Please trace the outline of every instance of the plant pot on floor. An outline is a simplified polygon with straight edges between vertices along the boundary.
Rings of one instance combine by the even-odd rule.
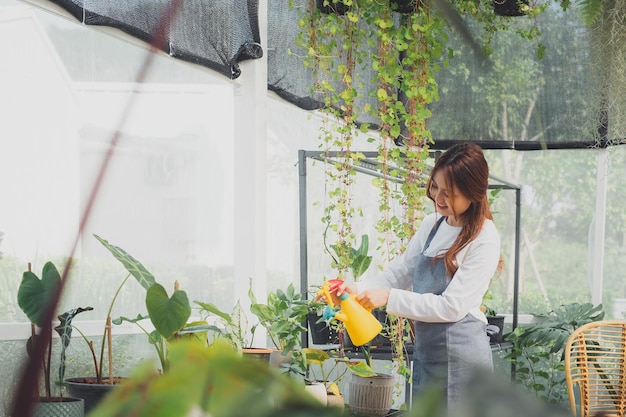
[[[33,404],[32,415],[34,417],[83,417],[85,413],[84,408],[84,400],[80,398],[66,397],[52,397],[50,398],[41,399]]]
[[[95,407],[99,404],[101,400],[121,382],[124,379],[120,377],[114,377],[112,383],[106,383],[108,378],[104,379],[102,383],[97,383],[95,377],[76,377],[65,379],[68,392],[72,397],[84,399],[84,413],[87,414]]]
[[[362,377],[352,373],[349,385],[349,408],[355,414],[365,416],[384,416],[388,414],[391,409],[393,402],[393,394],[395,382],[393,375],[381,374],[371,377]]]

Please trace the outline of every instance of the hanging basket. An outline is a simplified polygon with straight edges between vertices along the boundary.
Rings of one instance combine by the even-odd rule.
[[[325,0],[316,0],[316,6],[318,10],[325,14],[329,14],[344,15],[349,10],[349,6],[347,6],[340,0],[327,0],[329,5],[324,5]]]
[[[524,10],[528,4],[528,0],[493,0],[494,13],[497,15],[504,16],[512,17],[523,16],[526,14]]]

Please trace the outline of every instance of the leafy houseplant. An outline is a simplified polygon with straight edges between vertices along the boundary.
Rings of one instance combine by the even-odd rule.
[[[351,373],[351,378],[349,381],[349,396],[350,400],[349,407],[356,415],[380,416],[384,416],[388,414],[391,409],[393,402],[393,397],[395,386],[395,378],[389,374],[375,372],[372,366],[372,362],[369,347],[364,347],[363,352],[365,360],[357,362],[347,362],[348,369]]]
[[[124,250],[112,244],[98,236],[94,235],[97,240],[124,266],[128,273],[116,289],[107,311],[105,326],[98,359],[92,343],[83,336],[88,343],[93,359],[95,371],[95,377],[70,378],[66,380],[70,391],[79,392],[84,396],[89,397],[86,401],[86,410],[90,410],[122,378],[113,375],[112,346],[112,323],[118,324],[127,321],[139,324],[141,320],[149,318],[155,330],[148,333],[144,328],[139,326],[149,337],[149,341],[155,348],[159,358],[162,371],[167,371],[169,366],[166,347],[174,338],[179,337],[179,332],[183,330],[191,313],[191,308],[186,293],[176,287],[170,298],[166,290],[142,264]],[[111,318],[113,307],[122,288],[132,275],[146,291],[145,303],[149,316],[138,315],[134,320],[122,316],[116,320]],[[108,378],[103,373],[105,346],[107,346],[108,360]]]
[[[330,322],[324,318],[322,313],[326,306],[324,303],[317,301],[313,298],[309,303],[309,312],[307,318],[312,332],[313,342],[317,344],[333,344],[337,342],[345,346],[344,340],[347,343],[347,335],[341,332],[341,325],[336,322]],[[338,265],[342,263],[348,265],[354,279],[358,279],[370,266],[373,258],[369,254],[369,235],[362,235],[359,247],[355,248],[350,245],[345,246],[346,252],[342,260],[342,248],[335,244],[329,246],[334,251],[334,255],[327,249],[333,260],[333,264]],[[323,242],[326,244],[326,237]],[[316,338],[319,333],[320,337]]]
[[[290,364],[287,369],[289,374],[301,380],[308,385],[317,384],[321,384],[326,394],[325,399],[326,405],[333,406],[344,407],[344,399],[339,387],[338,383],[347,371],[346,369],[341,370],[338,365],[346,361],[341,358],[332,358],[334,362],[330,369],[325,368],[324,364],[331,358],[329,353],[323,350],[311,348],[304,348],[294,351]]]
[[[200,311],[217,316],[217,320],[218,326],[214,325],[209,325],[209,330],[217,334],[219,338],[223,339],[229,343],[235,350],[240,351],[252,345],[252,340],[248,341],[248,330],[250,330],[250,334],[253,339],[257,325],[254,325],[248,329],[248,318],[240,302],[238,300],[230,313],[225,312],[212,303],[206,303],[198,301],[193,302],[200,307]]]
[[[306,316],[309,310],[308,302],[302,299],[301,293],[295,291],[293,284],[289,284],[285,291],[278,289],[274,292],[269,293],[265,304],[258,302],[250,286],[248,294],[251,301],[250,310],[259,320],[259,324],[265,328],[273,346],[285,356],[291,351],[301,346],[302,334],[306,329],[303,325],[306,320]]]
[[[601,305],[594,306],[590,303],[572,303],[563,306],[547,314],[537,315],[538,323],[518,327],[511,333],[507,334],[506,339],[513,343],[513,348],[506,357],[515,367],[516,382],[524,387],[536,397],[551,403],[562,403],[568,393],[565,384],[563,349],[570,334],[579,327],[589,322],[603,320],[604,312]]]
[[[46,262],[42,270],[41,278],[31,271],[30,264],[28,270],[24,272],[18,289],[17,300],[19,306],[31,322],[31,335],[27,342],[27,349],[30,354],[35,343],[42,343],[35,331],[35,325],[41,327],[45,326],[44,317],[49,306],[52,295],[57,292],[61,284],[61,277],[53,262]],[[82,416],[84,406],[82,400],[74,398],[63,397],[62,393],[57,397],[53,396],[51,370],[52,346],[52,336],[51,331],[47,346],[47,353],[42,363],[45,395],[35,399],[41,403],[63,403],[72,402],[76,405],[62,405],[63,408],[72,407],[66,411],[77,413]],[[54,328],[61,340],[61,347],[57,383],[62,385],[65,373],[66,350],[71,341],[72,328],[71,323],[74,317],[78,314],[93,309],[90,307],[72,309],[59,316],[60,324]]]
[[[191,415],[209,415],[217,417],[232,417],[244,414],[259,417],[340,417],[344,412],[336,408],[323,406],[306,393],[302,385],[273,368],[238,354],[226,341],[220,340],[208,347],[185,340],[177,340],[170,348],[172,365],[170,371],[159,378],[154,377],[149,363],[137,368],[126,383],[127,390],[117,390],[95,410],[91,417],[131,415],[138,417],[183,417]]]

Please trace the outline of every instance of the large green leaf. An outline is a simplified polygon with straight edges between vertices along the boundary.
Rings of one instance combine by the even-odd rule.
[[[146,305],[150,319],[156,329],[164,338],[169,339],[178,331],[184,327],[191,314],[191,307],[186,292],[179,290],[174,291],[171,298],[169,298],[165,289],[161,284],[154,284],[148,290],[146,296]]]
[[[42,327],[47,324],[43,322],[47,306],[51,302],[61,283],[60,274],[52,262],[47,262],[43,267],[41,280],[37,275],[30,271],[24,271],[18,291],[18,304],[30,321],[40,327]]]
[[[123,249],[111,244],[104,239],[94,234],[94,237],[106,248],[110,251],[113,255],[138,282],[143,287],[147,290],[156,283],[154,276],[137,260]]]

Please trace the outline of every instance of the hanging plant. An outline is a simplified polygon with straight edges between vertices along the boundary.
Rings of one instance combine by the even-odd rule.
[[[300,24],[303,30],[298,39],[298,43],[306,45],[307,55],[304,60],[305,65],[313,69],[315,83],[313,89],[324,104],[322,111],[327,114],[320,132],[320,147],[327,156],[332,152],[339,155],[326,164],[326,191],[327,199],[322,220],[326,226],[326,238],[330,241],[337,256],[332,258],[331,266],[337,270],[337,276],[342,279],[351,266],[350,248],[354,246],[356,237],[352,229],[352,217],[357,213],[352,204],[352,186],[356,173],[353,168],[364,155],[353,151],[354,140],[358,133],[358,128],[355,124],[358,114],[358,110],[355,104],[359,96],[358,91],[360,68],[364,61],[363,52],[359,45],[364,36],[359,17],[352,7],[352,0],[324,0],[322,6],[345,12],[325,14],[318,0],[308,0],[306,14],[311,19],[301,19]]]
[[[433,140],[427,124],[431,114],[428,106],[440,98],[435,76],[442,66],[448,65],[455,54],[448,45],[449,21],[445,18],[451,14],[470,15],[481,26],[485,41],[476,49],[489,53],[491,37],[497,32],[508,28],[507,19],[497,16],[490,5],[472,0],[453,0],[446,5],[451,8],[446,15],[429,0],[290,0],[307,4],[299,20],[301,30],[296,43],[307,52],[302,63],[313,72],[314,83],[313,90],[327,116],[320,131],[320,148],[327,156],[332,153],[340,156],[326,163],[326,202],[322,220],[325,225],[325,240],[337,256],[331,254],[333,268],[337,269],[339,278],[343,278],[353,262],[350,251],[357,243],[351,224],[358,212],[352,205],[352,190],[356,173],[354,168],[364,156],[353,150],[358,147],[358,137],[361,132],[374,132],[381,176],[372,181],[379,189],[378,208],[380,215],[376,226],[378,234],[378,250],[386,263],[402,253],[424,215],[426,163]],[[395,363],[404,366],[404,344],[407,340],[408,321],[398,318],[389,329],[389,336],[393,341]],[[524,40],[533,40],[540,33],[532,26],[526,30],[517,30]],[[535,5],[526,12],[530,19],[546,7]],[[372,122],[357,124],[360,119]]]
[[[331,14],[344,15],[348,11],[350,6],[346,4],[341,0],[315,0],[316,6],[319,11],[325,14]]]

